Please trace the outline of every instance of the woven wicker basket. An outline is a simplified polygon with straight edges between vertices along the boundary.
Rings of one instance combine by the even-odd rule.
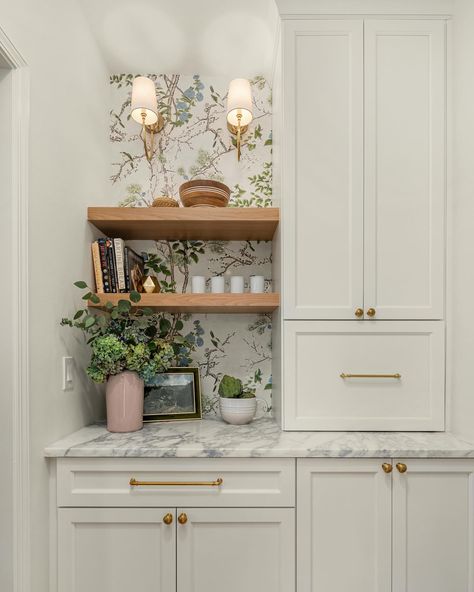
[[[162,196],[163,197],[159,197],[155,198],[152,204],[152,207],[179,207],[179,203],[177,201],[170,197]]]

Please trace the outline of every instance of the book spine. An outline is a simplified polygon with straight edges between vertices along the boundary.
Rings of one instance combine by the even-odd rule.
[[[107,238],[107,265],[109,272],[110,284],[112,293],[117,293],[115,268],[114,253],[113,244],[111,240]]]
[[[129,266],[129,249],[125,245],[124,250],[124,266],[125,284],[125,288],[126,292],[130,292],[130,273]]]
[[[111,288],[109,272],[107,262],[107,252],[106,239],[100,238],[102,239],[98,239],[101,267],[103,283],[105,293],[111,293]]]
[[[102,273],[100,253],[98,241],[94,241],[91,246],[94,272],[96,288],[96,292],[99,294],[104,294],[104,286],[103,282]]]
[[[113,239],[115,255],[116,270],[117,276],[117,286],[119,292],[125,292],[126,290],[125,282],[124,259],[124,240],[116,238]]]

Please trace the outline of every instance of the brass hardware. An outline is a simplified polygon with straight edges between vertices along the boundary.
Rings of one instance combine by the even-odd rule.
[[[398,463],[397,462],[396,467],[399,472],[400,473],[404,474],[407,470],[407,465],[403,463]]]
[[[217,487],[223,484],[223,478],[218,478],[214,481],[207,482],[205,481],[139,481],[132,477],[129,482],[130,487],[143,486],[198,486]]]
[[[373,308],[369,308],[367,311],[367,316],[371,318],[375,316],[376,314],[376,310]]]
[[[142,110],[142,130],[140,136],[144,144],[145,156],[150,163],[153,157],[154,149],[154,136],[160,132],[163,128],[165,123],[163,116],[159,113],[157,114],[158,120],[154,124],[148,125],[145,124],[146,112]],[[148,146],[147,138],[148,134],[150,137],[150,146]]]
[[[388,463],[383,463],[382,466],[383,471],[388,474],[392,472],[393,468],[392,464]]]
[[[357,318],[359,318],[363,317],[364,312],[362,308],[357,308],[354,313]]]
[[[353,378],[382,378],[397,379],[401,379],[401,375],[400,373],[388,374],[359,374],[341,373],[340,376],[342,379]]]
[[[182,525],[186,524],[188,520],[188,518],[186,513],[181,513],[178,517],[178,522]]]
[[[171,525],[173,521],[173,516],[171,513],[167,513],[163,518],[163,522],[167,525]]]
[[[241,149],[242,135],[245,134],[248,129],[249,125],[241,125],[240,123],[242,116],[241,112],[237,114],[238,125],[234,125],[228,122],[227,127],[231,134],[236,135],[237,155],[238,161],[240,161],[241,155]]]

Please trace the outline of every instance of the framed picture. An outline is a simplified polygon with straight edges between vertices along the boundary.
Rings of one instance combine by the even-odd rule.
[[[201,406],[201,394],[199,368],[176,367],[170,368],[165,372],[157,375],[149,382],[145,386],[144,413],[143,422],[149,422],[179,420],[201,419],[202,415]]]

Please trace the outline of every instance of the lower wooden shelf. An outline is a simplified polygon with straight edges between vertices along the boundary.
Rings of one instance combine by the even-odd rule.
[[[229,314],[238,313],[267,313],[272,312],[279,307],[279,293],[274,293],[252,294],[253,293],[235,294],[230,293],[218,294],[207,293],[203,294],[181,294],[169,293],[147,294],[141,294],[141,299],[137,306],[155,308],[162,311],[169,312],[192,313],[225,313]],[[96,308],[103,308],[108,301],[115,304],[121,299],[129,299],[129,295],[122,293],[113,293],[109,294],[97,294],[100,300],[98,304],[89,303],[89,307]]]

